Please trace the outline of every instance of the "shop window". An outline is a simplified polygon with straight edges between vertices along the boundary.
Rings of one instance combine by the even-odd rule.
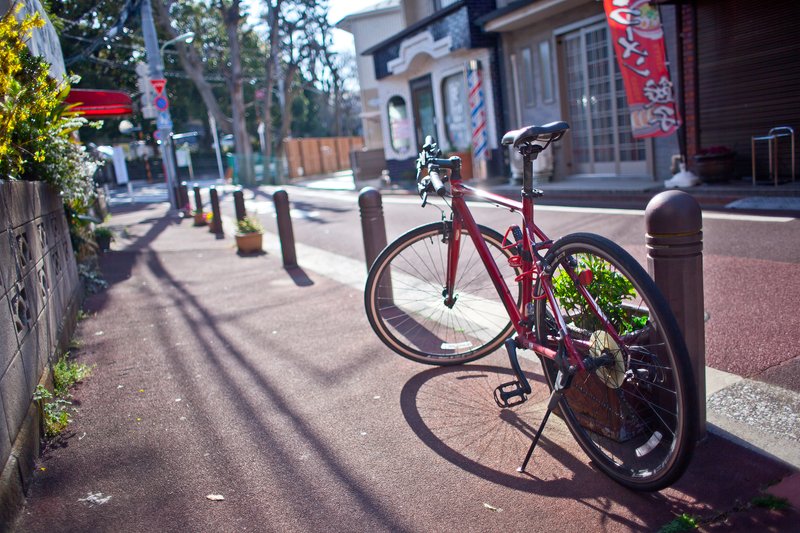
[[[411,145],[411,134],[412,130],[407,107],[405,100],[399,96],[394,96],[389,99],[387,107],[388,113],[390,139],[391,145],[395,152],[403,153],[409,150]]]
[[[522,98],[526,107],[531,107],[535,105],[535,95],[534,72],[533,58],[531,49],[526,47],[527,48],[522,49],[522,62],[523,78],[524,84]]]
[[[554,85],[551,52],[550,41],[541,41],[538,46],[539,52],[539,61],[541,72],[540,78],[541,82],[542,97],[543,101],[548,103],[554,101]]]
[[[469,115],[465,83],[463,72],[444,78],[442,82],[442,94],[444,106],[445,132],[449,146],[456,151],[466,150],[470,144],[470,132],[468,122]]]

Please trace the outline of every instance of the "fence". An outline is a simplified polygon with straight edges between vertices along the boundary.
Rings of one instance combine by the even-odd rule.
[[[360,150],[364,144],[362,137],[332,137],[330,138],[314,138],[288,139],[284,141],[285,153],[288,165],[288,174],[291,179],[351,169],[349,151]]]
[[[39,445],[38,409],[32,402],[33,393],[59,349],[65,348],[74,329],[81,293],[78,273],[61,198],[57,191],[42,183],[20,182],[4,182],[0,179],[0,398],[0,469],[0,525],[10,522],[23,500],[23,493],[29,485]]]

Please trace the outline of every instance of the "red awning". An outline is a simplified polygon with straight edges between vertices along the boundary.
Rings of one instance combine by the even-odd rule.
[[[71,104],[79,104],[70,110],[79,113],[90,118],[116,118],[132,114],[132,99],[128,94],[122,91],[85,89],[78,89],[72,88],[65,101]]]

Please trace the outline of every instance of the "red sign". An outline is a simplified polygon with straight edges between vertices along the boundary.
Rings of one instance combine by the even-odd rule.
[[[166,84],[166,79],[151,79],[150,81],[155,90],[157,95],[161,95],[162,94]]]
[[[631,116],[632,134],[637,138],[665,136],[674,133],[681,123],[674,96],[673,87],[666,65],[666,56],[663,39],[663,32],[657,8],[651,5],[649,0],[603,0],[618,62],[622,75]]]

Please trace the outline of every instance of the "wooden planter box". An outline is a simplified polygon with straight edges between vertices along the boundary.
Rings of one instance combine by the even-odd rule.
[[[259,233],[249,233],[247,234],[236,234],[235,237],[237,248],[240,254],[252,254],[262,252],[263,234]]]
[[[193,215],[194,219],[194,226],[205,226],[206,224],[204,213],[196,213]]]
[[[712,183],[727,181],[734,177],[735,167],[735,153],[731,152],[722,154],[713,154],[695,155],[694,158],[696,172],[703,182]]]

